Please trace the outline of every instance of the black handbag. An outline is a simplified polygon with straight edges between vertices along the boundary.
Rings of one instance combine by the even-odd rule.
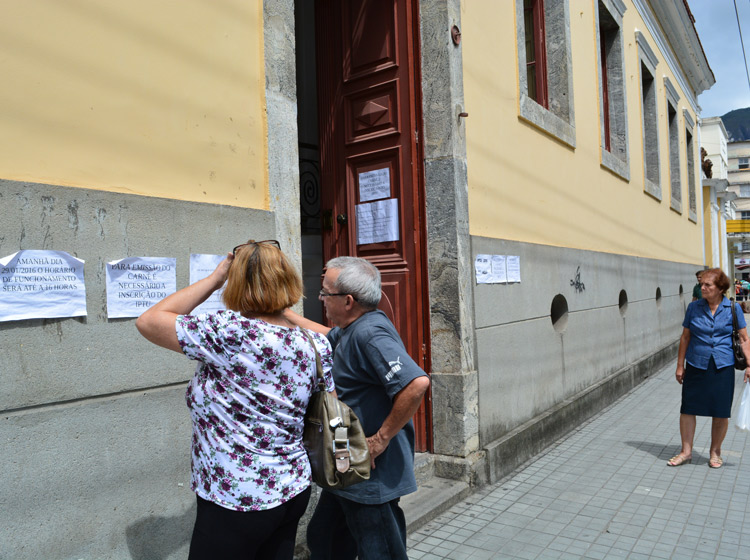
[[[734,367],[738,370],[744,370],[748,367],[748,363],[740,342],[738,325],[734,299],[731,299],[731,305],[733,326],[732,335],[732,343],[734,358]]]
[[[361,423],[349,406],[342,402],[333,394],[326,391],[320,356],[311,337],[304,329],[300,329],[308,339],[315,350],[318,391],[312,394],[305,414],[303,438],[303,444],[307,452],[312,472],[313,481],[324,489],[341,489],[369,479],[371,463],[368,445]]]

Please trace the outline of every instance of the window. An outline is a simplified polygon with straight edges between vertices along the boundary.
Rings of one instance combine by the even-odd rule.
[[[602,165],[625,179],[629,179],[629,167],[627,121],[627,107],[625,101],[624,56],[623,43],[621,34],[622,18],[627,7],[619,0],[598,0],[599,77],[602,157]]]
[[[528,96],[539,104],[547,108],[546,55],[543,6],[543,0],[524,0],[524,25],[526,56],[527,80]]]
[[[697,223],[697,210],[696,187],[695,148],[693,137],[694,120],[686,110],[683,110],[683,117],[685,121],[686,129],[686,145],[687,177],[689,205],[689,219]]]
[[[682,185],[680,177],[679,130],[679,120],[677,110],[679,103],[679,95],[669,79],[665,77],[664,82],[666,97],[669,143],[669,163],[671,194],[670,207],[677,212],[682,212]]]
[[[739,214],[740,214],[739,219],[744,220],[750,220],[750,211],[744,210],[742,211],[740,211]],[[743,245],[744,247],[744,242]]]
[[[739,157],[738,166],[739,169],[750,169],[750,158],[746,157]]]
[[[516,0],[517,42],[518,49],[520,117],[575,148],[575,132],[572,81],[572,65],[568,0]]]
[[[658,60],[642,34],[636,30],[636,38],[640,62],[640,70],[643,140],[644,184],[644,190],[658,200],[662,199],[660,180],[659,151],[656,92],[656,83],[654,77]]]

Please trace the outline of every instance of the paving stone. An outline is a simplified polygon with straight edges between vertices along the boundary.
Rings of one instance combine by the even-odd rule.
[[[413,560],[444,558],[455,560],[505,560],[610,559],[707,559],[736,560],[747,558],[750,547],[750,459],[750,438],[731,427],[723,446],[724,468],[707,469],[710,419],[698,418],[692,464],[670,469],[665,462],[680,450],[679,426],[680,389],[673,379],[674,363],[651,376],[639,386],[505,480],[481,489],[408,537],[409,557]],[[737,375],[735,402],[743,387]]]

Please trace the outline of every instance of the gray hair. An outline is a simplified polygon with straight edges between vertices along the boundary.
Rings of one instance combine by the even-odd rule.
[[[326,265],[326,269],[335,269],[340,271],[334,287],[337,292],[353,295],[361,306],[367,309],[375,309],[379,304],[381,297],[381,279],[379,270],[366,259],[355,257],[344,256],[331,259]]]

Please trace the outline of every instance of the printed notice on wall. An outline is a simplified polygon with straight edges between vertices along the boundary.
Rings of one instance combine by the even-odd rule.
[[[389,168],[384,168],[371,171],[360,173],[358,177],[359,183],[360,202],[364,202],[391,197],[390,176],[390,172]]]
[[[190,276],[189,280],[190,284],[194,283],[209,276],[224,259],[227,255],[199,254],[190,254]],[[223,287],[210,295],[208,299],[192,311],[190,315],[196,315],[202,313],[213,313],[217,311],[226,309],[221,298],[223,293]]]
[[[157,302],[176,291],[176,258],[130,257],[124,259],[108,262],[106,268],[107,310],[108,318],[138,317],[147,309]]]
[[[62,251],[38,250],[24,250],[0,259],[0,321],[48,318],[78,317],[87,315],[84,279],[84,261]]]
[[[507,281],[510,283],[521,283],[520,256],[508,256],[506,260],[507,276]]]
[[[520,257],[503,255],[477,254],[475,261],[476,284],[512,283],[517,283],[521,281],[520,274]]]
[[[395,241],[399,239],[398,218],[398,199],[389,199],[375,202],[357,205],[357,245],[372,243]]]

